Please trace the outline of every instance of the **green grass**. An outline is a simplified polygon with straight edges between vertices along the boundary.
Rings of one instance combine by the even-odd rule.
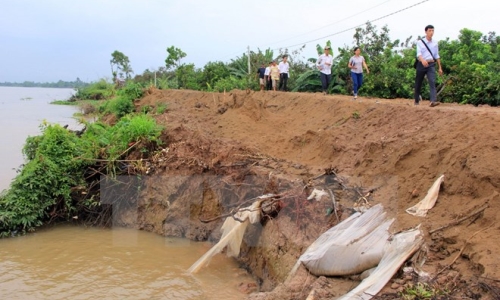
[[[436,299],[437,296],[444,296],[450,294],[447,290],[434,287],[428,284],[419,282],[415,285],[405,288],[400,294],[401,298],[405,300],[427,300]]]
[[[50,104],[59,105],[67,105],[74,106],[78,105],[78,102],[77,101],[61,100],[55,100],[51,102],[50,103]]]
[[[168,104],[164,103],[159,103],[156,107],[156,114],[162,114],[168,110]]]

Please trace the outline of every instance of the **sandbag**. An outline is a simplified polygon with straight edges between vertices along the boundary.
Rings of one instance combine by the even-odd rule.
[[[369,209],[364,213],[356,213],[330,229],[319,237],[305,252],[299,259],[309,271],[311,273],[317,276],[336,276],[357,274],[374,267],[379,263],[383,256],[384,252],[384,247],[389,237],[388,230],[394,219],[386,220],[386,214],[381,203]]]

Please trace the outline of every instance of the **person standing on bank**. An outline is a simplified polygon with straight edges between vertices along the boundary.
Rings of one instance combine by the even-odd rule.
[[[273,91],[276,91],[277,87],[277,83],[280,77],[280,72],[278,66],[277,66],[275,61],[273,61],[271,66],[270,68],[270,72],[272,84]]]
[[[417,41],[417,51],[416,55],[418,61],[416,67],[415,89],[414,94],[414,104],[419,106],[420,94],[424,77],[427,76],[430,90],[430,106],[433,107],[441,104],[437,102],[436,81],[436,71],[435,67],[437,61],[439,75],[443,74],[439,53],[438,43],[432,39],[434,34],[434,28],[431,24],[425,27],[426,35],[424,39]]]
[[[265,75],[264,77],[266,84],[266,88],[267,90],[271,90],[272,88],[271,74],[271,70],[272,62],[269,62],[269,65],[266,67],[264,75]]]
[[[260,68],[258,68],[257,73],[259,80],[260,87],[260,91],[264,91],[264,89],[266,84],[265,80],[265,76],[266,68],[264,63],[263,62]]]
[[[369,74],[369,70],[365,61],[364,57],[360,55],[361,51],[360,47],[354,47],[354,56],[351,57],[349,61],[348,66],[351,70],[351,76],[353,84],[353,99],[356,100],[357,98],[358,92],[361,87],[363,83],[363,66],[365,69],[368,75]]]
[[[327,45],[324,49],[324,54],[321,54],[318,59],[316,63],[317,67],[320,72],[320,79],[321,81],[323,94],[326,95],[328,91],[328,87],[331,81],[331,69],[333,61],[333,57],[334,56],[330,55],[331,47]]]
[[[278,66],[280,75],[279,86],[279,90],[284,91],[288,90],[287,89],[287,83],[289,76],[289,64],[287,61],[287,55],[284,55],[283,58],[282,62],[280,62]]]

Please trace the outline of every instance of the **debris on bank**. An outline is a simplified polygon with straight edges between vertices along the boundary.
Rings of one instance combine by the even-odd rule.
[[[427,211],[433,208],[437,200],[439,192],[441,185],[444,180],[444,175],[441,175],[433,184],[423,199],[415,205],[411,207],[406,210],[407,213],[412,215],[422,217],[426,217]]]
[[[267,194],[256,198],[258,199],[249,206],[240,209],[233,215],[226,218],[221,228],[222,236],[218,243],[215,245],[189,268],[189,273],[195,273],[208,264],[211,258],[222,251],[227,245],[226,255],[232,257],[236,257],[240,254],[240,249],[244,234],[248,225],[259,223],[261,220],[261,211],[263,202],[267,200],[271,200],[277,195],[271,194]]]

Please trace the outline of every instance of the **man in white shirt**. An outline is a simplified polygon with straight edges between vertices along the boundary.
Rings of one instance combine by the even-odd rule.
[[[320,74],[320,78],[322,85],[322,90],[324,95],[328,94],[327,93],[328,87],[331,81],[331,69],[333,61],[333,57],[334,56],[330,55],[331,47],[327,45],[324,49],[324,54],[320,55],[316,63],[318,70],[319,68]]]
[[[271,90],[272,88],[272,83],[270,74],[271,72],[271,68],[272,62],[269,62],[269,63],[265,70],[264,77],[266,84],[266,88],[267,90]]]
[[[288,90],[287,89],[287,83],[289,76],[289,64],[287,61],[287,55],[284,55],[283,58],[282,62],[280,62],[278,66],[280,74],[279,86],[279,90],[284,91]]]
[[[416,69],[415,88],[414,93],[414,104],[419,106],[420,93],[424,77],[427,76],[428,82],[429,82],[431,107],[439,105],[437,101],[436,82],[436,73],[435,66],[437,61],[439,76],[443,73],[439,54],[438,43],[432,39],[434,32],[434,28],[431,24],[425,27],[426,36],[424,39],[417,41],[417,52],[416,54],[418,61]]]

